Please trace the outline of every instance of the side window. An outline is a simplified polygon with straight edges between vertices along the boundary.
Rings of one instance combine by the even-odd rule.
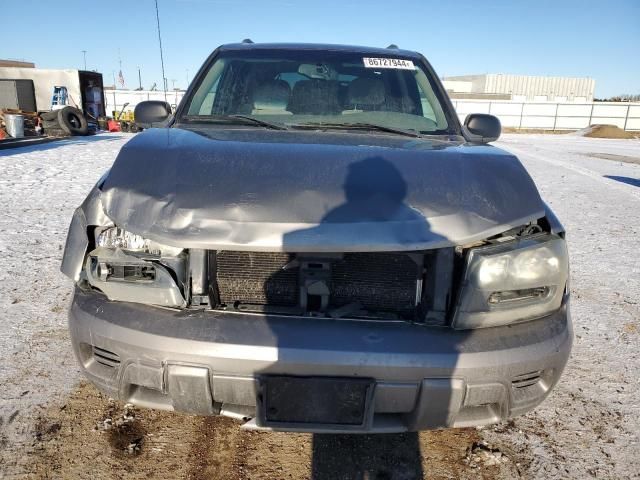
[[[215,82],[207,93],[202,103],[198,112],[199,115],[211,115],[213,110],[213,106],[219,83],[221,77],[218,77]]]
[[[448,124],[440,103],[433,90],[432,85],[422,69],[416,70],[415,77],[420,101],[422,109],[422,116],[434,122],[438,129],[446,129]]]
[[[227,62],[223,58],[214,64],[209,70],[196,91],[189,105],[188,111],[188,115],[208,115],[212,114],[212,110],[216,99],[219,83]]]
[[[422,107],[422,115],[426,118],[430,119],[435,123],[437,123],[437,119],[434,111],[425,91],[424,91],[418,86],[421,105]]]

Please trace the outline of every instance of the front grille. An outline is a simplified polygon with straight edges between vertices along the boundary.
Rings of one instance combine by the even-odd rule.
[[[351,304],[357,304],[362,308],[355,308],[361,315],[366,316],[381,312],[392,312],[403,318],[413,317],[420,299],[422,271],[421,256],[399,253],[351,253],[328,255],[225,251],[217,251],[211,266],[215,275],[218,301],[221,305],[249,310],[246,305],[295,308],[321,310],[322,301],[307,301],[302,287],[319,279],[328,289],[325,310],[336,309]]]

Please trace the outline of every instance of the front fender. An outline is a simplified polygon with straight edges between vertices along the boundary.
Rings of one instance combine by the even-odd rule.
[[[75,210],[71,222],[68,232],[61,265],[61,272],[76,282],[78,281],[84,264],[84,260],[90,243],[89,234],[89,227],[94,226],[112,226],[114,222],[105,214],[101,200],[101,193],[99,186],[103,182],[104,176],[91,191],[80,207]]]

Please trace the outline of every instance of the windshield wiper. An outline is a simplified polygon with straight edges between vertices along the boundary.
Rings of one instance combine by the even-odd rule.
[[[276,130],[287,130],[288,128],[282,124],[273,123],[262,120],[246,115],[237,115],[188,115],[183,118],[188,122],[217,122],[231,124],[257,125]]]
[[[310,129],[324,128],[331,129],[358,130],[374,130],[397,134],[416,138],[421,136],[420,134],[414,131],[385,126],[377,124],[365,123],[360,122],[354,123],[334,123],[310,122],[309,123],[295,124],[288,124],[289,128]]]

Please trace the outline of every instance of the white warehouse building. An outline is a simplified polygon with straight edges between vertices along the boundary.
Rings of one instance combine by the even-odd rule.
[[[452,76],[443,78],[443,83],[451,98],[463,98],[509,100],[524,102],[530,102],[585,103],[593,101],[595,86],[595,80],[587,77],[556,77],[501,74],[483,74],[477,75]]]

